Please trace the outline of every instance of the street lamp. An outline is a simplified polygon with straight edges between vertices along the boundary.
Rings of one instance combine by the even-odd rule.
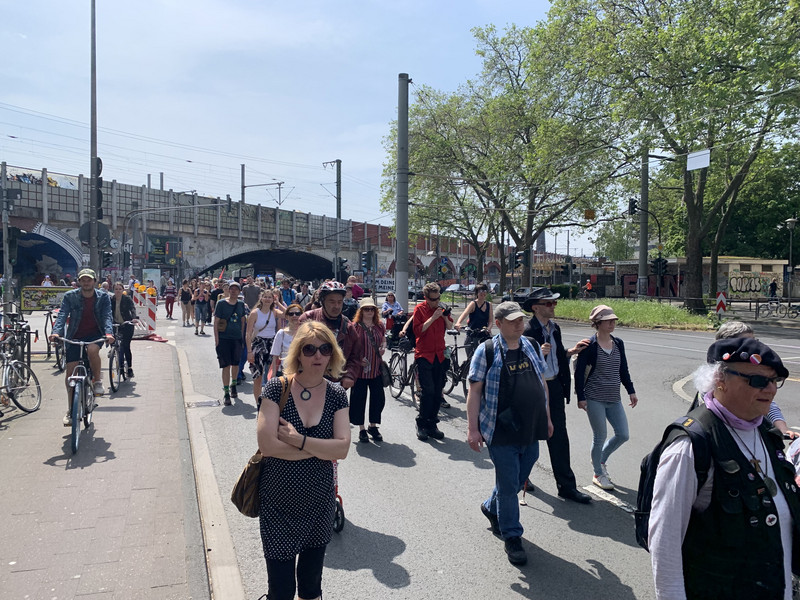
[[[788,272],[789,273],[788,280],[788,298],[787,305],[791,307],[793,277],[793,255],[792,251],[793,241],[793,231],[799,219],[793,217],[785,220],[786,226],[790,233],[789,259]]]

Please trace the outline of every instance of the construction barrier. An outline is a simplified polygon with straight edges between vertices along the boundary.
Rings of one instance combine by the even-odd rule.
[[[148,295],[146,292],[132,291],[135,304],[139,305],[139,324],[134,331],[134,339],[146,339],[165,342],[167,340],[158,336],[156,332],[157,322],[157,297]]]

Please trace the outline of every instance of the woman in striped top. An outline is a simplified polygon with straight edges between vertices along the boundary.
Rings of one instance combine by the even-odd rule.
[[[353,323],[360,337],[364,355],[361,374],[351,390],[349,414],[350,423],[359,426],[359,442],[369,442],[369,435],[376,441],[383,441],[378,427],[381,423],[381,414],[385,404],[385,395],[380,372],[380,365],[386,345],[385,338],[385,329],[374,302],[369,298],[365,298],[356,312]],[[364,427],[367,396],[368,389],[370,397],[369,418],[369,428]]]
[[[636,407],[638,400],[629,374],[623,341],[611,335],[618,319],[611,308],[605,305],[598,305],[591,312],[590,319],[597,332],[590,340],[589,344],[578,356],[575,373],[575,386],[579,408],[587,411],[593,433],[591,456],[594,472],[593,483],[604,490],[613,490],[614,486],[608,474],[606,463],[611,454],[629,439],[628,424],[620,394],[620,383],[624,386],[629,395],[631,407]],[[615,435],[607,439],[607,422],[611,424]]]

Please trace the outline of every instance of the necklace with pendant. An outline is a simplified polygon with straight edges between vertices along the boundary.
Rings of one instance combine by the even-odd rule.
[[[297,382],[303,389],[300,394],[301,400],[306,401],[310,400],[312,395],[310,391],[314,389],[325,383],[326,380],[323,379],[323,381],[316,385],[309,387],[311,388],[306,388],[301,382]]]
[[[776,482],[765,473],[760,466],[761,460],[757,459],[755,455],[756,441],[754,438],[753,443],[754,447],[752,452],[733,427],[731,429],[747,451],[751,458],[750,462],[756,472],[763,480],[770,496],[775,497],[778,492],[778,488]],[[766,460],[769,460],[766,448],[762,439],[757,429],[753,431],[757,439],[761,441],[762,446]]]

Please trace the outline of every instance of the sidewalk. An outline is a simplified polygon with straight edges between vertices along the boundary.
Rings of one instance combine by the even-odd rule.
[[[99,399],[91,428],[82,431],[78,454],[71,455],[69,430],[61,422],[67,407],[63,377],[44,356],[34,356],[32,366],[41,383],[43,400],[40,410],[28,415],[10,406],[0,420],[0,476],[5,516],[0,535],[0,588],[4,599],[84,598],[89,599],[204,599],[210,596],[198,506],[176,349],[168,344],[136,339],[133,343],[135,379],[123,383],[117,393],[108,395],[107,351],[102,351],[106,394]],[[34,316],[31,323],[43,339],[43,328]],[[45,347],[41,340],[34,350]]]

